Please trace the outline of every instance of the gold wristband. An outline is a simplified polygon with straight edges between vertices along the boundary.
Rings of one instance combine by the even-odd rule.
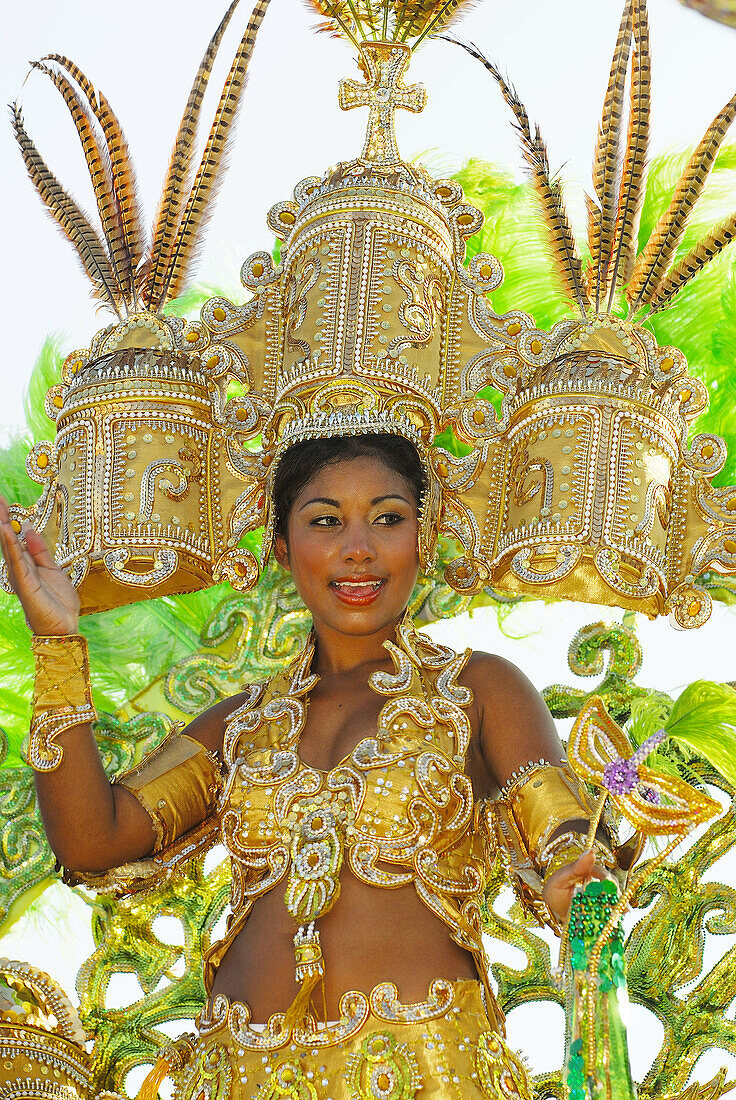
[[[96,720],[97,715],[92,700],[86,639],[82,635],[51,636],[33,636],[32,647],[35,663],[35,681],[30,730],[26,755],[27,761],[34,770],[44,772],[56,770],[62,762],[64,752],[56,740],[65,730]]]
[[[576,862],[583,854],[589,850],[587,844],[587,836],[577,831],[570,830],[560,834],[547,844],[539,856],[539,862],[543,870],[543,879],[544,883],[557,871]],[[610,871],[614,871],[617,866],[613,852],[601,840],[595,839],[592,848],[595,854],[596,863],[601,865]]]

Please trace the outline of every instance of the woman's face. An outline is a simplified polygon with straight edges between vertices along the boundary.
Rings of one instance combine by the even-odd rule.
[[[322,626],[341,634],[360,635],[376,633],[394,623],[404,613],[418,574],[418,524],[417,507],[411,485],[403,477],[372,457],[359,457],[326,466],[311,479],[296,498],[287,522],[288,540],[278,535],[275,544],[276,559],[291,572],[299,595],[312,614],[316,629]]]

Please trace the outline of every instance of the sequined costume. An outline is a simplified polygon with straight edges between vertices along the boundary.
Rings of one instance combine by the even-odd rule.
[[[166,821],[158,833],[176,846],[186,842],[192,802],[198,800],[202,817],[215,805],[232,867],[231,912],[225,937],[211,948],[205,960],[205,985],[211,991],[215,973],[259,898],[277,887],[294,919],[296,979],[304,991],[288,1011],[252,1025],[250,1007],[216,994],[198,1020],[199,1037],[163,1057],[163,1068],[178,1069],[178,1097],[195,1097],[206,1080],[219,1095],[316,1097],[531,1096],[524,1069],[503,1043],[503,1018],[488,980],[489,964],[482,937],[481,907],[487,872],[505,838],[501,821],[515,821],[517,841],[528,846],[527,873],[535,866],[539,889],[544,868],[535,854],[564,821],[590,814],[591,805],[569,772],[540,763],[513,780],[500,804],[476,803],[464,765],[472,730],[466,711],[473,693],[458,681],[469,657],[434,643],[404,619],[388,648],[394,672],[375,672],[370,687],[385,699],[374,736],[366,737],[330,771],[321,771],[300,761],[299,740],[306,721],[309,693],[318,678],[310,671],[314,650],[311,640],[281,675],[246,688],[248,699],[227,719],[224,743],[225,779],[218,803],[212,758],[187,737],[175,738],[119,781],[134,792],[153,817]],[[428,908],[447,925],[452,939],[473,957],[480,981],[434,980],[423,1003],[401,1005],[396,986],[386,980],[370,991],[348,990],[341,997],[339,1021],[318,1020],[309,996],[324,972],[317,922],[338,900],[343,865],[362,882],[380,889],[411,885]],[[195,775],[196,792],[181,814],[181,768]],[[158,841],[158,859],[165,858],[166,843]]]

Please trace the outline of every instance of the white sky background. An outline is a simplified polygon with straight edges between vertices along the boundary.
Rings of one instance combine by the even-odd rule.
[[[337,80],[357,75],[349,46],[309,32],[316,19],[298,0],[272,0],[256,49],[228,175],[206,239],[198,277],[238,295],[238,269],[248,253],[273,245],[264,219],[271,204],[288,197],[299,179],[356,154],[362,145],[365,111],[341,113],[336,104]],[[155,208],[171,146],[196,66],[225,4],[166,0],[131,0],[117,4],[95,0],[30,0],[18,5],[3,4],[0,49],[0,101],[9,102],[19,94],[30,60],[52,51],[68,54],[104,91],[128,133],[149,218]],[[455,30],[504,66],[547,137],[553,171],[565,164],[564,177],[579,187],[588,185],[590,159],[622,0],[485,0]],[[0,265],[3,353],[0,363],[0,442],[23,429],[22,394],[42,341],[50,333],[60,333],[68,350],[84,345],[108,315],[97,316],[69,245],[51,224],[26,176],[7,121],[0,125]],[[506,110],[487,73],[463,52],[444,43],[429,43],[414,58],[409,76],[429,87],[429,105],[421,117],[399,112],[399,142],[404,157],[425,153],[435,174],[450,173],[472,155],[518,169],[520,160]],[[652,152],[696,142],[736,85],[736,32],[705,20],[672,0],[650,0],[654,90]],[[602,618],[620,620],[620,612],[581,605],[528,605],[513,614],[518,634],[531,635],[522,644],[499,633],[492,612],[432,629],[458,647],[469,644],[502,653],[521,666],[536,685],[574,681],[566,666],[566,646],[578,627]],[[695,678],[736,679],[733,612],[717,606],[711,621],[695,633],[674,633],[665,621],[639,623],[646,661],[638,682],[674,692]],[[61,100],[49,82],[36,73],[23,90],[27,129],[61,182],[92,208],[78,145]],[[75,901],[77,935],[61,934],[54,918],[28,917],[0,942],[0,952],[47,967],[72,995],[73,974],[91,950],[86,909]],[[560,1063],[561,1019],[531,1022],[514,1013],[509,1027],[511,1042],[528,1050],[537,1071]],[[632,1040],[635,1075],[641,1078],[660,1042],[635,1014]],[[243,0],[211,86],[216,91],[248,13],[248,0]],[[714,1051],[698,1075],[703,1081],[731,1058]],[[714,949],[729,947],[736,937],[719,937]],[[720,876],[734,881],[732,871],[720,868]],[[68,908],[60,889],[57,906]]]

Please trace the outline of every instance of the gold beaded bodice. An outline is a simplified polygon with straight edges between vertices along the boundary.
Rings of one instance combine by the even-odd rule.
[[[398,628],[396,642],[386,643],[395,671],[373,673],[368,683],[386,700],[380,712],[375,736],[364,738],[337,766],[326,772],[304,764],[298,756],[299,737],[305,725],[309,693],[318,678],[310,672],[314,646],[309,642],[289,667],[269,682],[249,686],[247,700],[227,721],[224,749],[228,772],[222,803],[222,835],[232,860],[232,914],[225,939],[210,952],[207,983],[259,897],[280,884],[288,908],[308,940],[308,926],[331,908],[339,894],[339,876],[343,863],[365,884],[386,888],[413,885],[422,901],[449,926],[453,940],[473,954],[482,976],[486,970],[480,932],[480,904],[487,854],[469,778],[463,772],[471,731],[466,709],[473,700],[472,691],[457,682],[471,651],[459,655],[419,634],[407,620]],[[308,966],[311,957],[308,946],[302,963]]]

